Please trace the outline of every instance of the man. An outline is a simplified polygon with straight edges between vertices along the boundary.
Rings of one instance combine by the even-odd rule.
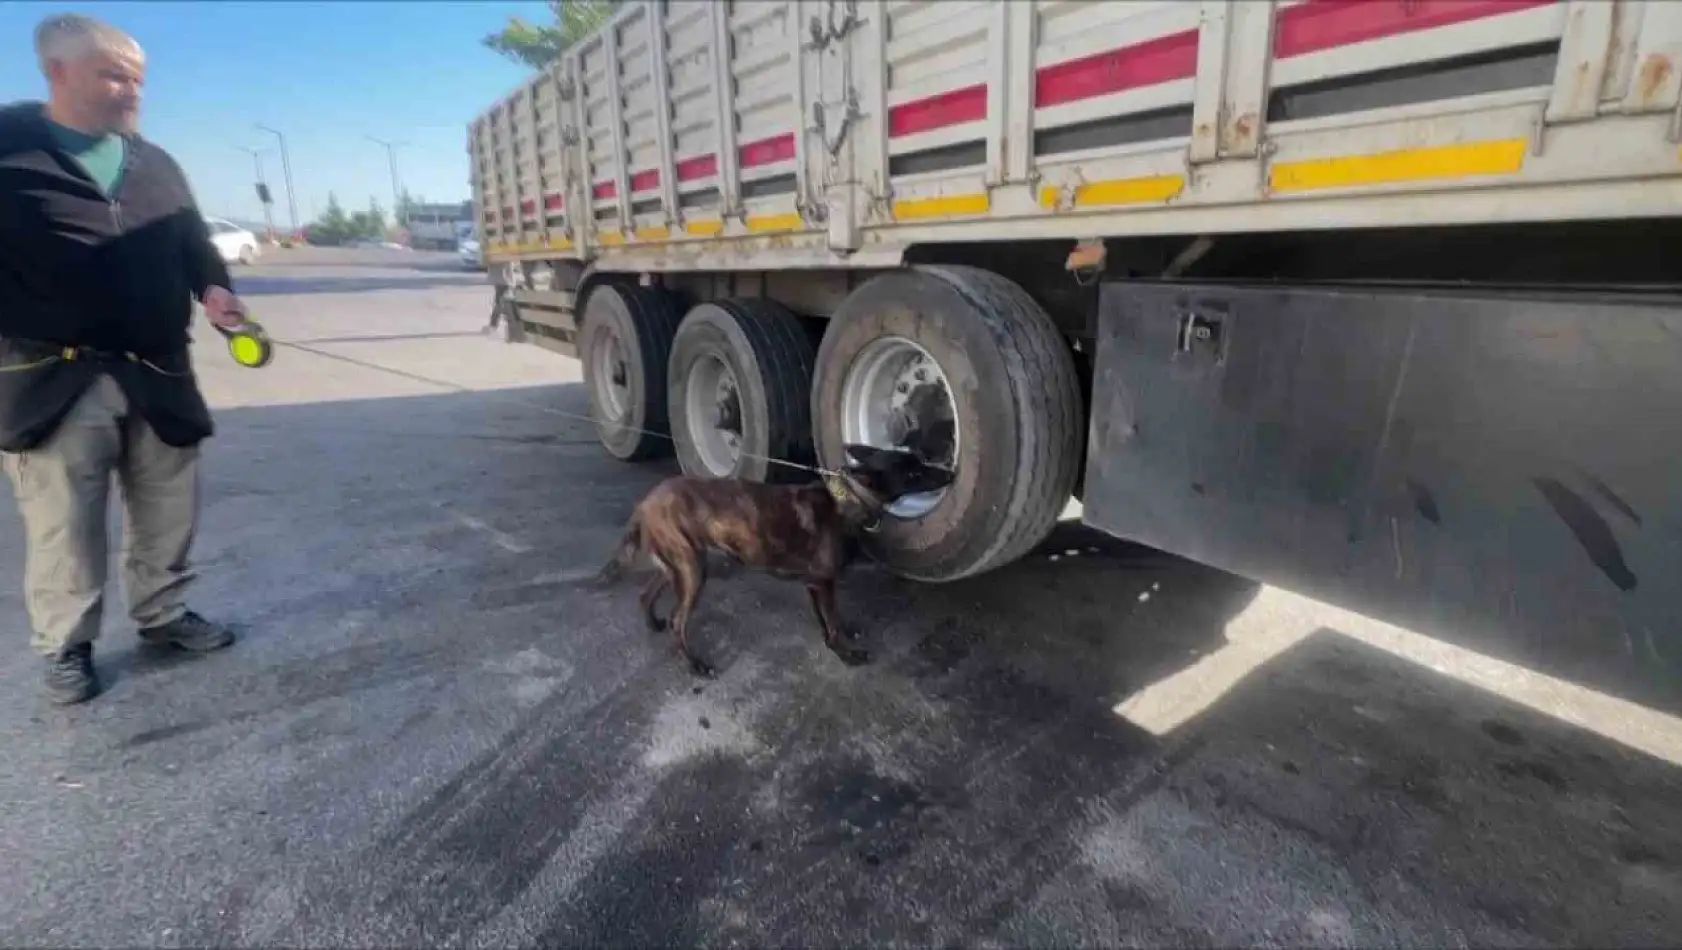
[[[237,325],[244,312],[179,167],[170,156],[135,133],[145,62],[139,44],[116,28],[84,16],[60,15],[42,21],[35,36],[37,58],[48,82],[49,100],[0,107],[0,447],[26,532],[25,595],[37,650],[45,657],[47,695],[57,703],[82,702],[98,693],[91,652],[101,624],[108,558],[107,507],[112,475],[121,485],[127,532],[124,577],[131,611],[143,641],[195,652],[218,650],[234,641],[231,632],[186,608],[183,595],[193,576],[188,557],[198,517],[198,446],[214,429],[187,355],[194,297],[218,326]]]

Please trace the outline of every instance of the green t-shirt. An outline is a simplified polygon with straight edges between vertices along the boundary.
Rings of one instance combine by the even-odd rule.
[[[114,195],[121,182],[126,151],[126,141],[120,135],[110,134],[99,136],[90,135],[49,120],[48,125],[58,146],[80,164],[108,198]]]

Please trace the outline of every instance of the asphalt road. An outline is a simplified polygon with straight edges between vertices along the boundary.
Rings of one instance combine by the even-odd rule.
[[[109,692],[85,708],[54,710],[41,699],[20,593],[20,530],[10,504],[0,514],[0,599],[10,634],[0,665],[0,944],[33,946],[794,945],[1064,946],[1069,945],[1674,946],[1682,930],[1682,731],[1677,720],[1070,525],[1018,567],[953,586],[919,587],[866,568],[845,580],[841,605],[877,661],[847,669],[822,649],[803,590],[751,574],[714,582],[698,614],[697,637],[722,674],[701,686],[639,621],[634,583],[603,593],[577,583],[604,559],[634,499],[671,467],[611,462],[572,414],[585,406],[573,362],[482,336],[488,290],[442,256],[300,252],[240,274],[241,288],[284,347],[269,369],[239,370],[205,329],[197,362],[219,417],[208,455],[196,605],[244,630],[234,650],[191,662],[140,652],[116,604],[98,651]]]

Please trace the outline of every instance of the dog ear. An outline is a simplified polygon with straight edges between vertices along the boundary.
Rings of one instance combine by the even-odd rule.
[[[880,457],[883,450],[870,445],[858,444],[847,444],[843,446],[844,450],[853,463],[860,466],[867,466]]]

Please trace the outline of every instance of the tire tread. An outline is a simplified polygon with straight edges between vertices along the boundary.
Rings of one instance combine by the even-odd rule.
[[[1006,516],[989,551],[962,573],[947,579],[971,576],[1014,561],[1042,542],[1054,527],[1077,482],[1085,415],[1076,370],[1061,334],[1045,310],[1019,285],[997,274],[974,267],[945,265],[919,268],[949,283],[974,306],[1000,347],[1008,367],[1007,379],[1018,414],[1018,454]]]
[[[766,463],[764,482],[783,483],[808,480],[809,474],[784,462],[802,466],[811,464],[813,438],[810,411],[810,394],[815,363],[814,349],[795,315],[780,303],[764,298],[728,298],[710,302],[730,317],[747,340],[763,378],[768,411],[768,456],[777,462]]]
[[[638,462],[669,456],[673,452],[667,406],[667,377],[669,356],[680,318],[677,302],[671,294],[660,288],[646,287],[625,281],[610,281],[598,286],[591,293],[617,292],[625,305],[635,332],[640,353],[645,392],[639,395],[644,402],[643,425],[634,448],[623,460],[630,462]]]

